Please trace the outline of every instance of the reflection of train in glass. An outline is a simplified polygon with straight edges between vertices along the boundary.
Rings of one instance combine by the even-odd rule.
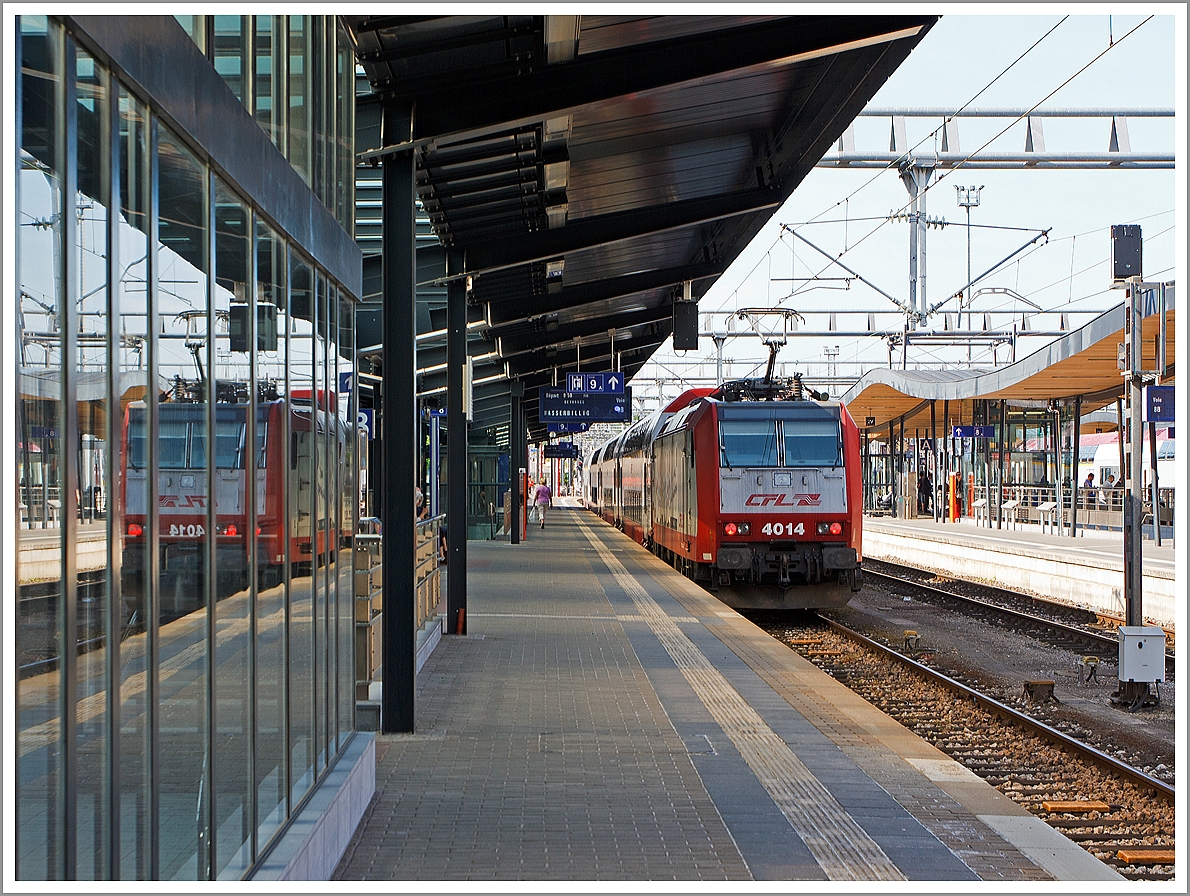
[[[288,405],[288,446],[286,440],[287,401],[270,386],[261,386],[256,406],[255,435],[256,571],[261,588],[275,586],[284,578],[286,551],[293,575],[309,574],[313,568],[334,560],[342,538],[351,538],[352,490],[339,488],[348,498],[328,505],[326,475],[316,475],[315,451],[324,452],[329,438],[339,454],[331,468],[341,465],[348,425],[335,413],[336,396],[322,393],[316,408],[309,390],[294,390]],[[160,401],[154,438],[158,465],[159,571],[167,591],[187,594],[185,605],[163,610],[171,616],[202,605],[209,502],[213,491],[207,487],[207,406],[200,394],[175,384],[170,401]],[[249,580],[247,471],[248,467],[247,388],[242,384],[219,383],[215,415],[215,547],[216,595],[221,598],[247,587]],[[124,523],[123,580],[133,602],[143,593],[148,541],[145,510],[148,493],[145,402],[133,402],[125,412],[122,436],[126,467],[120,472],[119,493]]]
[[[813,608],[843,605],[860,586],[862,514],[859,433],[846,408],[804,388],[797,377],[785,382],[742,381],[727,383],[716,390],[689,390],[660,411],[640,421],[599,448],[587,464],[587,505],[691,578],[704,584],[727,604],[742,608]]]

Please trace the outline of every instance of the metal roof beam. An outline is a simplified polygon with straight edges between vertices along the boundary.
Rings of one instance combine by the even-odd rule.
[[[524,378],[543,371],[548,376],[556,366],[561,371],[574,371],[577,363],[575,351],[572,343],[569,348],[560,345],[552,355],[543,351],[522,355],[508,360],[509,375],[515,378]],[[639,335],[633,338],[616,339],[616,353],[630,360],[638,353],[652,352],[668,338],[672,328],[667,321],[664,326],[659,326],[652,335]],[[610,340],[601,343],[583,347],[581,358],[582,370],[611,370],[613,362],[610,352]]]
[[[559,291],[533,297],[495,298],[487,300],[489,320],[492,324],[491,335],[500,335],[500,327],[526,320],[533,316],[572,309],[585,305],[676,285],[688,280],[701,280],[719,276],[727,267],[726,261],[694,263],[678,267],[641,272],[568,286],[564,282]],[[476,292],[480,301],[484,301],[481,279]]]
[[[472,47],[505,40],[531,33],[536,29],[535,16],[477,16],[411,17],[392,16],[379,21],[366,20],[356,27],[360,31],[369,30],[377,32],[403,28],[408,32],[413,32],[413,26],[419,24],[449,24],[453,26],[449,35],[433,38],[421,36],[402,45],[384,47],[378,50],[359,52],[358,57],[362,64],[388,63],[425,55]],[[385,33],[379,37],[382,44],[394,36]]]
[[[624,329],[641,326],[659,321],[672,321],[672,307],[670,302],[661,307],[628,313],[607,316],[556,327],[548,331],[543,323],[523,333],[497,339],[497,349],[500,356],[507,359],[519,354],[538,351],[551,345],[561,345],[579,338],[602,333],[606,338],[610,329]]]
[[[865,47],[914,37],[936,20],[935,16],[795,16],[578,56],[571,61],[483,78],[436,79],[435,85],[410,97],[401,91],[401,85],[385,85],[384,99],[416,100],[416,112],[408,143],[384,148],[364,156],[380,155],[449,135],[481,134],[493,128],[506,129],[551,117],[583,105],[703,79],[716,78],[735,71],[770,65],[789,65]]]
[[[566,227],[553,231],[544,230],[526,234],[517,234],[505,240],[471,244],[467,248],[467,271],[457,276],[473,276],[539,261],[546,261],[574,252],[611,243],[778,207],[784,199],[782,192],[774,188],[754,188],[729,193],[672,202],[657,206],[607,214],[568,222]]]

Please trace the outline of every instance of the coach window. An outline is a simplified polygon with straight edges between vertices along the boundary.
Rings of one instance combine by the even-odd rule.
[[[776,423],[772,420],[721,420],[720,425],[720,437],[722,453],[722,465],[727,467],[748,466],[774,466],[778,465]]]

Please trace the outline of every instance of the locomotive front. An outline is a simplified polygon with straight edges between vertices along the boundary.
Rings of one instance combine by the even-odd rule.
[[[703,558],[712,559],[711,586],[726,603],[743,608],[823,608],[844,605],[862,584],[859,432],[845,407],[836,402],[799,398],[792,400],[750,400],[728,391],[703,414],[694,441],[700,460],[716,456],[718,463],[700,465],[709,500],[701,507],[714,522],[702,530],[712,544],[702,549]],[[698,451],[698,443],[714,438],[710,450]]]

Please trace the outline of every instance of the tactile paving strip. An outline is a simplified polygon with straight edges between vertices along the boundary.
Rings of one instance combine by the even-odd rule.
[[[788,747],[661,608],[580,518],[578,525],[620,586],[637,607],[641,615],[720,727],[727,735],[831,880],[907,880],[906,876],[830,794]]]

